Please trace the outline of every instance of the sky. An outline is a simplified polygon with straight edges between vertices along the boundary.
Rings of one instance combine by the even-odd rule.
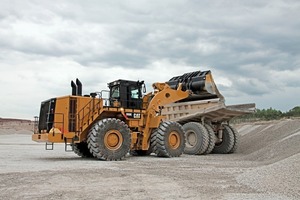
[[[155,82],[165,82],[174,76],[189,72],[210,70],[220,91],[225,97],[227,105],[236,104],[255,103],[257,108],[274,108],[285,112],[300,104],[300,0],[253,0],[249,1],[227,0],[150,0],[117,0],[113,1],[105,0],[54,0],[50,1],[30,0],[0,0],[0,89],[1,93],[0,104],[0,117],[32,119],[39,114],[40,103],[49,98],[71,94],[70,81],[79,78],[83,84],[83,94],[107,89],[107,83],[118,79],[145,80],[148,92],[152,90],[151,85]]]

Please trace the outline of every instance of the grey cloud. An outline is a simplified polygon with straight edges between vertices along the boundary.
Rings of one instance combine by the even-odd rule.
[[[22,1],[0,1],[0,52],[5,52],[5,56],[0,55],[1,63],[7,63],[11,62],[6,59],[6,55],[14,55],[17,51],[21,54],[40,61],[45,58],[63,59],[83,67],[104,69],[118,67],[129,69],[140,69],[151,68],[156,61],[167,60],[175,66],[194,66],[188,69],[203,70],[210,69],[221,77],[225,77],[233,82],[231,87],[220,85],[220,90],[230,97],[243,95],[249,97],[253,96],[258,97],[266,95],[271,95],[288,87],[299,88],[299,81],[291,74],[296,73],[300,66],[300,20],[300,2],[277,0],[271,1],[211,1],[207,0],[201,1],[189,0],[169,1],[136,1],[132,0],[120,1],[101,1],[91,0],[83,1],[79,0],[73,1],[38,1],[34,0]],[[90,83],[96,82],[100,77],[91,75]],[[278,79],[283,70],[285,77]]]

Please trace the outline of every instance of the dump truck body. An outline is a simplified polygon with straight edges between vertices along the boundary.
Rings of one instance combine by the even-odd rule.
[[[174,121],[178,122],[182,124],[192,121],[196,121],[207,120],[215,122],[226,122],[231,120],[232,118],[248,114],[255,112],[255,104],[243,104],[226,106],[224,102],[219,99],[212,99],[208,100],[203,100],[183,102],[174,103],[166,105],[162,111],[162,114],[165,115],[168,120]]]

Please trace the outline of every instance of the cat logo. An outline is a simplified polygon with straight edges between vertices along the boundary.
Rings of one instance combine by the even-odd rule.
[[[133,118],[138,119],[140,119],[141,118],[141,114],[139,113],[134,113],[134,114]]]
[[[140,119],[141,118],[141,114],[139,113],[126,113],[126,116],[129,118]]]

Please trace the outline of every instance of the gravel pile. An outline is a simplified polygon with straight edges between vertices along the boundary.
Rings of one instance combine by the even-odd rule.
[[[44,151],[44,144],[31,141],[31,131],[0,127],[0,199],[223,199],[227,199],[296,200],[300,199],[300,119],[287,120],[249,124],[240,124],[236,126],[241,134],[240,143],[237,153],[224,155],[210,154],[204,156],[184,155],[178,158],[167,159],[154,156],[138,157],[128,156],[124,161],[116,162],[103,162],[92,159],[81,159],[73,153],[64,151],[64,144],[56,144],[53,151]]]
[[[300,197],[300,149],[300,119],[294,120],[285,120],[277,122],[272,122],[257,124],[251,127],[251,132],[244,126],[239,127],[242,136],[241,139],[241,143],[239,153],[243,154],[243,158],[250,161],[257,162],[257,167],[249,168],[248,170],[237,177],[237,181],[254,189],[263,192],[267,192],[281,194],[291,197],[293,199],[299,199]]]
[[[256,190],[263,192],[274,192],[298,199],[300,198],[300,189],[299,185],[300,181],[300,153],[297,154],[272,164],[261,166],[250,170],[242,174],[237,177],[237,181],[242,184],[247,185]]]
[[[270,122],[258,124],[253,125],[250,132],[242,126],[238,129],[242,136],[240,146],[238,153],[244,154],[247,160],[258,161],[275,162],[293,155],[300,152],[300,148],[296,148],[300,143],[300,134],[299,136],[300,128],[300,120],[298,119],[296,120],[287,120],[276,122]],[[244,132],[248,132],[245,135]]]

